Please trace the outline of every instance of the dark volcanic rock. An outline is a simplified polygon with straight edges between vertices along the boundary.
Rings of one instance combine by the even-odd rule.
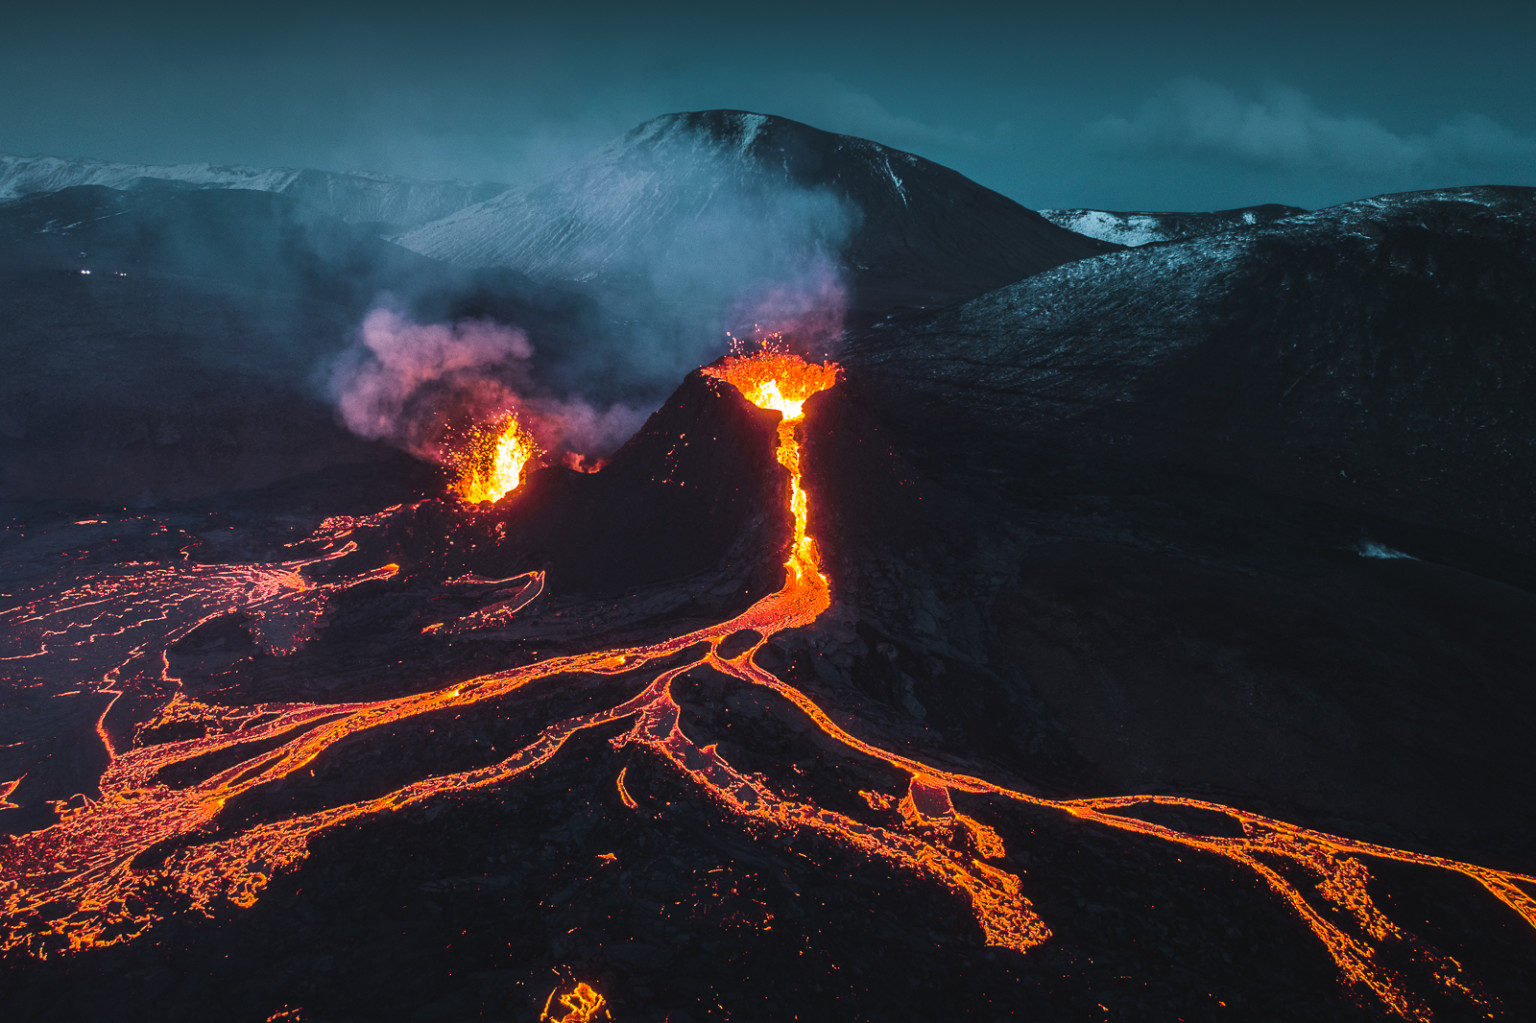
[[[939,315],[891,321],[846,346],[847,383],[822,400],[831,430],[812,434],[808,479],[841,610],[865,640],[843,645],[841,685],[872,695],[911,721],[910,694],[933,741],[957,756],[982,755],[1060,792],[1191,791],[1312,821],[1326,829],[1529,867],[1530,826],[1506,811],[1536,798],[1525,780],[1536,767],[1522,733],[1536,716],[1536,650],[1520,623],[1536,610],[1532,531],[1523,496],[1532,493],[1531,338],[1536,336],[1536,207],[1529,189],[1469,189],[1381,198],[1201,240],[1153,246],[1068,265]]]
[[[780,565],[790,526],[786,511],[787,476],[774,457],[776,415],[751,407],[734,388],[695,372],[599,473],[587,474],[556,467],[539,471],[492,509],[471,512],[486,525],[492,525],[497,538],[493,553],[488,542],[473,564],[487,575],[548,567],[552,584],[570,592],[620,596],[638,587],[708,571],[776,586],[778,580],[755,580],[760,567]]]

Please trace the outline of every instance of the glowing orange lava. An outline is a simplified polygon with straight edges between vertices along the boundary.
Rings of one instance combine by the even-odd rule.
[[[8,800],[25,778],[25,776],[8,782],[0,782],[0,810],[9,809],[18,809],[19,805]]]
[[[593,1023],[596,1019],[609,1020],[611,1016],[605,1007],[606,999],[586,982],[579,982],[568,992],[562,993],[560,988],[552,989],[539,1019],[540,1023]],[[566,1010],[562,1015],[555,1016],[557,1000],[559,1009]]]
[[[787,568],[792,577],[786,588],[797,586],[806,572],[815,575],[827,601],[815,613],[830,605],[827,581],[820,571],[820,553],[815,541],[808,533],[808,504],[801,482],[799,428],[804,416],[803,405],[811,396],[834,385],[839,371],[837,365],[808,363],[790,352],[771,348],[754,355],[733,354],[724,358],[718,366],[705,367],[705,375],[730,383],[751,403],[763,409],[780,412],[782,418],[778,428],[777,460],[789,471],[791,484],[790,506],[795,525]]]
[[[470,432],[468,443],[450,456],[450,463],[457,473],[455,489],[460,498],[469,503],[492,502],[497,501],[519,485],[530,462],[535,462],[542,453],[531,435],[512,412],[505,412],[499,418]]]
[[[1328,951],[1346,984],[1362,986],[1405,1020],[1430,1018],[1420,988],[1435,988],[1482,1005],[1453,959],[1420,948],[1378,903],[1367,860],[1382,860],[1464,875],[1536,929],[1536,877],[1357,841],[1202,800],[1160,795],[1051,800],[886,750],[852,734],[798,688],[758,665],[756,655],[777,632],[811,625],[831,604],[831,591],[808,520],[799,459],[806,400],[837,382],[837,366],[811,364],[781,350],[729,357],[705,374],[780,414],[777,459],[787,472],[794,523],[783,585],[727,621],[652,643],[544,659],[408,696],[362,703],[277,703],[221,708],[176,695],[139,727],[129,748],[118,749],[105,725],[111,703],[98,726],[110,758],[96,797],[60,805],[57,823],[0,845],[0,950],[22,949],[40,957],[133,940],[155,925],[173,900],[212,917],[222,906],[252,906],[275,873],[297,867],[316,835],[337,826],[450,794],[502,786],[552,759],[574,734],[614,722],[630,724],[611,744],[651,753],[744,823],[786,837],[813,831],[899,871],[946,887],[968,901],[986,943],[1024,953],[1052,937],[1016,875],[992,863],[1007,852],[998,830],[956,810],[953,792],[991,800],[998,814],[1009,807],[1054,814],[1223,858],[1258,877]],[[144,567],[129,575],[110,575],[0,615],[0,626],[35,630],[38,649],[19,658],[126,649],[126,659],[108,668],[93,692],[114,693],[128,673],[154,670],[169,685],[165,650],[199,623],[241,608],[282,641],[290,619],[305,631],[324,608],[324,591],[394,574],[393,565],[321,585],[305,579],[306,567],[356,549],[345,538],[369,520],[336,519],[325,523],[312,541],[329,546],[321,555],[280,565]],[[511,697],[524,687],[555,676],[585,676],[614,691],[609,706],[548,724],[529,744],[493,764],[420,779],[379,797],[255,824],[222,820],[227,801],[307,770],[339,740],[431,712]],[[796,707],[829,744],[876,759],[906,778],[902,789],[859,792],[868,811],[840,811],[779,793],[765,776],[734,767],[713,745],[699,745],[684,732],[671,683],[683,676],[757,686]],[[543,592],[543,572],[495,580],[466,575],[448,584],[500,585],[507,596],[445,628],[464,630],[503,624]],[[605,1002],[588,984],[551,993],[541,1020],[579,1021],[596,1019]],[[1219,816],[1234,824],[1231,837],[1178,829],[1136,816],[1158,806],[1186,807]],[[169,783],[167,769],[218,752],[250,752],[201,780]],[[750,629],[759,638],[728,657],[720,645]],[[625,807],[640,806],[620,769],[615,788]],[[0,801],[12,801],[18,784],[3,783]],[[672,660],[690,648],[701,651],[684,664]]]

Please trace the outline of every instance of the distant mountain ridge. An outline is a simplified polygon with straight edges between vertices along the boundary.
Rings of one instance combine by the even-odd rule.
[[[938,306],[961,300],[1059,264],[1111,250],[1113,245],[1066,231],[1026,208],[938,164],[867,140],[823,131],[784,118],[740,111],[715,110],[667,115],[648,121],[530,190],[509,191],[397,236],[397,242],[421,254],[467,266],[508,266],[538,279],[600,280],[631,275],[674,236],[694,234],[730,202],[750,203],[775,191],[834,197],[853,212],[854,221],[839,254],[858,303],[873,308],[895,305]],[[718,239],[722,261],[755,244],[750,230]]]
[[[1264,204],[1210,212],[1120,212],[1090,209],[1042,209],[1041,215],[1058,226],[1092,238],[1130,247],[1194,237],[1221,231],[1266,224],[1282,218],[1308,212],[1303,208],[1278,204]]]
[[[197,188],[244,189],[285,195],[350,223],[384,225],[384,230],[401,230],[436,219],[505,191],[506,186],[494,183],[453,181],[424,181],[366,173],[340,173],[308,169],[262,168],[236,165],[192,164],[152,165],[44,156],[0,155],[0,202],[87,184],[127,191],[163,185]]]

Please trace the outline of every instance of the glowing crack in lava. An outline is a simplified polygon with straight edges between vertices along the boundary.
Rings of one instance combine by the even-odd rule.
[[[744,823],[785,837],[812,832],[911,875],[948,888],[968,901],[986,943],[1024,953],[1052,937],[1016,875],[991,862],[1005,855],[1004,838],[991,826],[956,810],[953,792],[989,800],[997,813],[1013,808],[1058,815],[1220,857],[1249,871],[1295,914],[1334,960],[1343,982],[1362,986],[1403,1019],[1427,1020],[1431,1011],[1418,989],[1426,986],[1483,1005],[1453,960],[1424,949],[1379,906],[1367,860],[1386,861],[1464,875],[1536,928],[1536,877],[1355,841],[1206,801],[1163,795],[1051,800],[881,748],[850,733],[802,691],[759,665],[755,657],[775,633],[811,625],[831,604],[831,590],[809,522],[799,464],[805,401],[836,382],[839,369],[772,350],[727,358],[704,373],[780,416],[777,459],[787,472],[794,533],[787,539],[784,584],[729,620],[652,643],[553,657],[408,696],[356,704],[278,703],[226,709],[175,696],[148,723],[197,724],[203,734],[156,742],[145,727],[129,749],[113,748],[96,797],[61,810],[58,822],[0,845],[0,948],[41,956],[133,940],[153,926],[172,902],[212,916],[223,906],[251,906],[276,872],[297,868],[314,837],[336,826],[453,793],[503,786],[554,758],[573,734],[610,723],[629,723],[612,744],[652,755]],[[613,692],[607,706],[547,724],[531,741],[497,762],[421,779],[373,798],[257,823],[224,819],[229,801],[305,770],[341,739],[421,715],[512,697],[525,687],[556,676],[586,679]],[[859,791],[867,811],[837,810],[779,793],[766,777],[734,767],[713,744],[699,746],[684,730],[671,685],[683,676],[749,683],[788,702],[818,728],[825,743],[875,759],[907,778],[902,791]],[[0,622],[47,624],[36,657],[63,641],[81,644],[131,634],[127,662],[163,661],[167,645],[213,604],[227,609],[287,598],[298,570],[276,566],[224,566],[205,573],[216,596],[192,599],[186,578],[140,575],[131,593],[109,586],[0,614]],[[1224,836],[1155,822],[1159,806],[1202,811],[1232,826]],[[214,754],[224,767],[199,780],[168,783],[166,769]],[[570,1020],[601,1009],[600,995],[578,988],[558,1001]],[[488,621],[515,614],[544,576],[532,573]],[[357,522],[316,535],[335,549]],[[626,808],[639,805],[620,770],[616,789]],[[251,575],[249,595],[231,591],[226,581]],[[164,617],[165,635],[156,641],[149,635],[156,612]],[[388,566],[334,587],[393,572]]]
[[[541,452],[532,436],[512,412],[505,412],[490,422],[471,429],[467,444],[454,450],[449,459],[450,465],[456,472],[455,491],[467,503],[495,502],[521,484],[525,470],[538,460]]]

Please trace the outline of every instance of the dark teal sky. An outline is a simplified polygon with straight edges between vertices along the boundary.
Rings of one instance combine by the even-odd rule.
[[[75,155],[127,161],[243,163],[526,182],[649,117],[676,110],[731,107],[785,115],[826,129],[857,134],[934,159],[1032,207],[1083,206],[1117,209],[1206,209],[1269,201],[1316,206],[1387,191],[1468,183],[1536,184],[1536,4],[1289,3],[1255,11],[1223,3],[1062,2],[1045,9],[1027,5],[776,3],[760,7],[571,2],[558,9],[423,2],[351,11],[285,1],[237,6],[74,5],[9,16],[0,34],[0,152]]]

